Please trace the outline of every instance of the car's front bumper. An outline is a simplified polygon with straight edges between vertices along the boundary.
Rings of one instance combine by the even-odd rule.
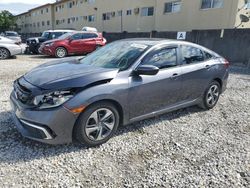
[[[53,56],[54,55],[54,51],[48,47],[46,46],[42,46],[44,45],[40,46],[39,51],[38,49],[39,53],[46,55]]]
[[[15,96],[13,91],[10,97],[13,115],[13,118],[17,128],[21,134],[25,137],[38,141],[45,143],[52,144],[63,144],[72,142],[72,138],[73,128],[76,121],[78,115],[72,113],[64,107],[62,106],[56,108],[45,110],[36,110],[27,108],[23,108],[19,101],[18,101]]]
[[[21,54],[22,53],[22,49],[19,45],[13,44],[14,45],[10,45],[8,49],[9,49],[11,56]]]

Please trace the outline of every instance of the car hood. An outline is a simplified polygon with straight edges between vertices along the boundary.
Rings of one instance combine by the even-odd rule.
[[[82,64],[80,64],[78,59],[69,58],[65,58],[63,61],[61,60],[52,61],[39,66],[35,68],[26,74],[24,75],[24,79],[31,84],[46,90],[51,90],[84,87],[89,85],[93,83],[113,79],[116,75],[119,69],[111,69],[89,66]]]

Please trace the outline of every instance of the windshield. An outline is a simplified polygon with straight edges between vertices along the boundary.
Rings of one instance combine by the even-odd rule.
[[[6,32],[6,36],[15,36],[15,37],[19,35],[15,32]]]
[[[91,66],[106,68],[117,68],[120,70],[125,70],[131,66],[148,48],[149,46],[144,44],[136,43],[138,42],[126,41],[120,41],[118,42],[114,42],[103,47],[92,53],[81,60],[80,63]]]
[[[68,33],[66,33],[62,35],[59,37],[58,38],[58,39],[62,39],[62,40],[67,38],[72,35],[72,32]]]
[[[43,32],[42,37],[47,38],[49,38],[50,33],[48,32]]]

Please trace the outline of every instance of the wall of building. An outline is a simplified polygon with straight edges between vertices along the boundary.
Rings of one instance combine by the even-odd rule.
[[[236,16],[235,27],[238,28],[244,29],[245,28],[250,28],[250,21],[245,23],[241,23],[240,15],[242,14],[250,18],[250,0],[248,5],[245,4],[245,0],[239,0],[238,5],[238,11]]]
[[[241,9],[238,13],[238,8],[244,6],[246,0],[224,0],[222,8],[217,8],[201,9],[201,0],[181,0],[181,7],[179,12],[165,13],[164,12],[165,3],[174,2],[178,0],[63,0],[53,4],[36,8],[29,11],[25,14],[16,17],[20,17],[22,18],[17,20],[18,25],[28,25],[28,27],[21,27],[21,33],[38,33],[48,29],[73,29],[80,30],[85,26],[96,27],[99,31],[112,32],[123,32],[121,31],[134,32],[167,31],[188,31],[195,30],[226,29],[235,28],[240,22],[239,15],[242,14],[250,15],[250,9]],[[142,9],[145,7],[154,7],[154,14],[151,16],[142,16]],[[104,13],[112,14],[108,20],[103,20],[103,15]],[[241,25],[240,28],[250,28],[250,22]],[[49,12],[43,14],[39,11],[48,8]],[[88,18],[91,16],[95,17],[93,21]],[[127,11],[131,11],[131,15],[127,15]],[[47,25],[47,21],[50,21],[50,25]],[[42,26],[42,22],[46,22],[44,26]],[[39,27],[36,25],[39,23]],[[139,12],[136,11],[138,8]]]

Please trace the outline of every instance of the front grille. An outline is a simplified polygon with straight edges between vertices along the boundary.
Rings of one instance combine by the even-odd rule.
[[[14,84],[14,91],[16,99],[20,101],[24,104],[31,104],[32,98],[31,91],[25,87],[21,85],[17,80]]]

